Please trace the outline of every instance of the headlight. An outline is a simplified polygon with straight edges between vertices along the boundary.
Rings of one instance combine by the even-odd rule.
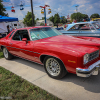
[[[83,59],[84,63],[84,64],[88,63],[89,59],[89,54],[85,54]]]

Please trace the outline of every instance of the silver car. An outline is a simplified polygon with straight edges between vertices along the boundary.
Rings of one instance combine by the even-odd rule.
[[[96,37],[100,38],[100,22],[96,21],[91,21],[89,22],[82,22],[70,24],[68,26],[65,30],[59,30],[60,32],[67,35],[80,36],[85,36],[92,37]]]

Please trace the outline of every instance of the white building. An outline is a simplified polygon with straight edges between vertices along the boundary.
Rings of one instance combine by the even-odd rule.
[[[41,23],[44,23],[45,26],[45,20],[37,20],[36,22],[36,26],[40,26]],[[47,26],[54,26],[53,22],[49,21],[51,20],[46,20]]]

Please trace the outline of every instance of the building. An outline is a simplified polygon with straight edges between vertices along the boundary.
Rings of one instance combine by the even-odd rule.
[[[45,20],[37,20],[36,22],[36,26],[40,26],[42,22],[45,26]],[[54,26],[53,22],[49,21],[51,20],[46,20],[47,24],[47,26]]]

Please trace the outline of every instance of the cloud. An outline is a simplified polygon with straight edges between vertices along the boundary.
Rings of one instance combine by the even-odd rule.
[[[50,14],[48,14],[48,8],[46,8],[46,10],[47,18],[48,18],[53,15],[57,13],[61,16],[65,16],[65,18],[68,14],[70,15],[76,11],[76,9],[75,5],[79,5],[78,10],[80,12],[84,14],[88,14],[89,16],[94,13],[96,13],[100,14],[100,10],[99,12],[100,6],[100,0],[87,0],[89,1],[85,0],[33,0],[33,10],[36,18],[42,19],[41,18],[45,16],[41,14],[41,8],[39,7],[40,5],[43,6],[46,4],[50,5],[50,6],[52,13]],[[7,8],[7,13],[8,11],[9,16],[18,17],[19,19],[23,19],[29,10],[30,12],[31,10],[30,0],[7,0],[11,2],[9,3],[13,3],[15,6],[16,13],[15,14],[13,13]],[[21,1],[23,1],[23,3],[25,6],[24,5],[24,10],[22,11],[18,10],[20,9],[20,7],[16,7],[16,3],[17,5],[21,4]],[[7,5],[7,4],[6,2],[6,7],[10,6],[12,5]]]

